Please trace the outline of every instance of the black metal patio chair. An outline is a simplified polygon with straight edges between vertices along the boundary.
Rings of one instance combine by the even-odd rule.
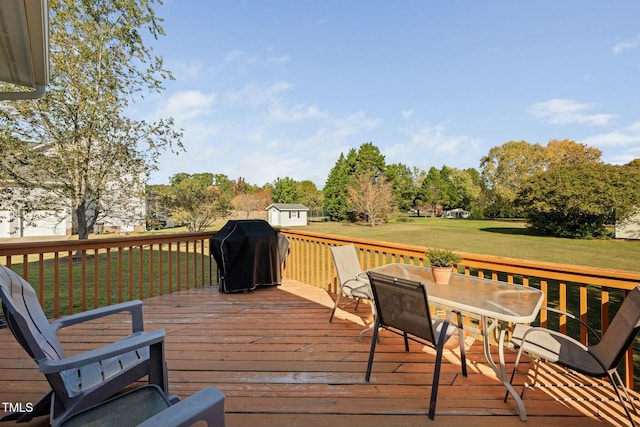
[[[421,283],[371,272],[368,273],[377,314],[376,316],[372,341],[365,379],[369,383],[379,331],[380,327],[403,336],[406,351],[409,351],[409,340],[436,348],[436,357],[428,417],[433,420],[435,416],[439,379],[444,348],[445,344],[457,329],[459,341],[462,370],[462,375],[467,376],[466,358],[464,343],[464,334],[461,313],[451,310],[444,320],[436,317],[432,317],[425,286]],[[456,316],[456,323],[451,323],[454,315]]]

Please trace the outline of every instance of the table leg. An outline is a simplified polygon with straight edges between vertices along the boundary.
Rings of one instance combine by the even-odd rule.
[[[500,367],[498,367],[492,357],[490,349],[490,335],[493,329],[497,327],[497,320],[491,326],[487,317],[485,316],[481,316],[482,329],[484,352],[487,361],[505,387],[515,400],[519,411],[519,416],[522,421],[526,421],[527,418],[524,404],[520,396],[508,380],[504,356],[504,347],[505,331],[504,329],[500,331],[499,344],[499,357]]]

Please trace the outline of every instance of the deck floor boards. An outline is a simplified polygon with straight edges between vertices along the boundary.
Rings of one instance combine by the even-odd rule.
[[[206,385],[214,385],[226,395],[226,426],[331,426],[335,427],[374,426],[625,426],[627,422],[624,412],[608,385],[590,379],[570,378],[553,367],[545,365],[539,379],[543,385],[527,389],[524,398],[528,414],[527,423],[520,422],[513,399],[503,403],[504,389],[485,361],[481,341],[469,335],[466,340],[469,374],[466,378],[461,375],[457,340],[453,338],[445,350],[435,422],[427,420],[428,404],[435,351],[412,342],[410,353],[405,353],[401,337],[383,332],[377,349],[370,384],[363,381],[370,344],[370,334],[358,342],[358,334],[367,324],[370,311],[364,304],[356,311],[348,299],[337,313],[333,324],[327,321],[334,300],[327,292],[299,282],[285,281],[284,285],[235,294],[222,294],[214,287],[192,289],[147,299],[144,305],[145,329],[150,330],[162,328],[166,331],[166,354],[171,392],[185,398]],[[0,402],[33,402],[49,388],[34,364],[17,344],[7,328],[0,331]],[[60,337],[70,355],[107,343],[127,333],[131,327],[125,316],[114,317],[61,331]],[[527,380],[528,363],[523,363],[515,382],[518,388]],[[48,426],[46,416],[22,426]],[[507,352],[508,361],[514,361],[514,355]],[[16,424],[6,421],[0,427]]]

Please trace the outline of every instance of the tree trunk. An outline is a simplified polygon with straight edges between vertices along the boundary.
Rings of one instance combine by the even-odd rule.
[[[88,226],[87,221],[86,209],[84,205],[79,205],[75,210],[78,229],[78,236],[79,240],[84,240],[88,239],[89,234],[89,230]]]

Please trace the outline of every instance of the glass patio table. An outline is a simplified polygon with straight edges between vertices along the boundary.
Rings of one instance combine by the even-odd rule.
[[[504,352],[505,328],[499,328],[498,348],[499,358],[499,367],[495,362],[490,352],[491,335],[497,332],[496,328],[503,322],[518,324],[530,323],[535,320],[543,302],[544,295],[539,289],[497,281],[453,273],[448,285],[439,285],[434,282],[430,269],[406,264],[389,264],[369,270],[389,276],[406,279],[422,283],[426,287],[428,300],[432,303],[479,317],[485,357],[491,367],[517,403],[520,420],[526,420],[526,410],[519,395],[510,383],[505,367]]]

